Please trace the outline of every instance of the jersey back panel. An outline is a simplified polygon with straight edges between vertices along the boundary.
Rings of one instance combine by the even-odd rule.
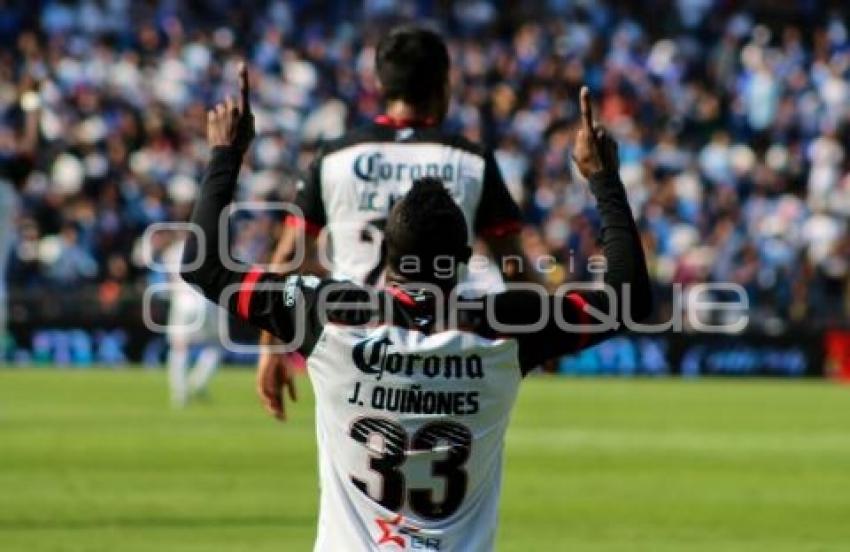
[[[402,550],[492,550],[497,515],[504,436],[521,377],[517,362],[517,345],[513,339],[488,339],[467,331],[453,330],[427,335],[419,331],[387,325],[368,328],[328,324],[308,359],[308,370],[315,390],[321,488],[321,511],[316,547],[317,551]]]

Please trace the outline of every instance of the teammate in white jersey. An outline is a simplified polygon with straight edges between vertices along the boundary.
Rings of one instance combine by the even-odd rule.
[[[385,102],[385,112],[370,123],[322,146],[300,185],[296,202],[304,215],[285,218],[285,229],[271,262],[280,265],[293,255],[297,234],[304,240],[306,259],[299,272],[323,275],[330,269],[335,276],[370,285],[378,284],[383,266],[381,242],[384,226],[393,202],[405,194],[414,180],[427,176],[440,177],[465,216],[470,246],[478,238],[487,246],[505,280],[535,281],[535,274],[520,245],[521,213],[506,187],[492,151],[442,127],[450,101],[450,62],[448,50],[442,38],[430,29],[402,25],[382,38],[375,51],[375,68]],[[285,356],[272,354],[267,347],[261,353],[257,369],[261,396],[270,410],[282,418],[284,408],[280,383],[294,392],[293,382],[287,378]],[[466,284],[474,284],[477,291],[491,291],[492,272],[482,269],[468,273]],[[320,264],[317,257],[317,239],[324,230],[327,236],[330,266]],[[263,334],[261,345],[271,345],[271,335]]]
[[[386,288],[382,290],[313,276],[280,275],[253,268],[233,270],[220,262],[219,216],[232,199],[241,160],[253,136],[253,120],[247,100],[247,76],[243,75],[243,96],[238,105],[229,99],[208,114],[208,136],[213,155],[191,220],[206,237],[203,251],[193,233],[187,242],[185,259],[190,262],[200,253],[204,260],[200,267],[182,271],[187,281],[199,286],[206,296],[242,319],[268,331],[304,354],[316,396],[316,417],[321,493],[316,552],[421,550],[492,551],[496,530],[505,432],[520,380],[527,370],[544,359],[577,351],[610,336],[622,322],[647,316],[651,307],[649,281],[638,235],[617,171],[616,144],[592,123],[587,91],[583,89],[584,122],[574,150],[577,166],[588,177],[600,211],[604,249],[607,260],[606,289],[549,295],[543,290],[510,290],[475,300],[456,297],[457,270],[442,270],[448,260],[455,265],[466,263],[471,253],[465,216],[438,179],[420,179],[391,210],[385,229]],[[588,333],[575,326],[590,320],[591,308],[611,315],[605,332]]]
[[[185,283],[179,276],[184,246],[184,240],[176,240],[163,252],[163,264],[167,270],[170,283],[168,326],[167,334],[169,345],[167,362],[169,387],[172,405],[178,408],[184,407],[192,397],[203,396],[211,379],[219,366],[223,352],[218,333],[216,310],[208,301],[193,288]],[[192,364],[192,355],[197,356]]]

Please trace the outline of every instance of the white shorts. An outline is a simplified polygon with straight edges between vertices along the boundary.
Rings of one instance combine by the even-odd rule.
[[[193,301],[179,300],[172,303],[169,309],[167,337],[170,343],[181,342],[193,344],[211,342],[219,342],[218,322],[219,310],[206,300],[197,300]]]

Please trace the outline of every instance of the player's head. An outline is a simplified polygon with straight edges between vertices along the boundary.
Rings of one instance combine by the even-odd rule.
[[[422,27],[407,25],[394,28],[380,40],[376,50],[376,72],[386,101],[401,100],[413,106],[418,112],[442,119],[448,110],[449,98],[449,73],[450,63],[448,50],[444,41],[436,32]]]
[[[423,282],[435,284],[444,289],[449,289],[457,283],[459,264],[468,262],[472,252],[467,240],[468,230],[464,215],[449,193],[440,179],[427,177],[414,181],[410,191],[390,211],[385,230],[385,242],[387,258],[388,278],[402,281]]]

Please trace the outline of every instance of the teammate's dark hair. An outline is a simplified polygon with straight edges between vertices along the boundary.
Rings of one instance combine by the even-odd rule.
[[[419,26],[401,26],[392,30],[380,40],[376,50],[376,71],[384,90],[384,95],[387,100],[400,99],[419,107],[425,106],[440,94],[442,94],[448,80],[450,62],[447,47],[442,38],[434,31]]]
[[[455,274],[435,274],[435,260],[441,257],[454,259],[455,263],[468,261],[471,251],[467,242],[468,228],[464,215],[439,178],[425,177],[414,182],[410,191],[392,208],[387,221],[385,232],[385,243],[388,266],[394,271],[408,278],[441,284],[452,284]],[[411,268],[418,266],[419,270]]]

